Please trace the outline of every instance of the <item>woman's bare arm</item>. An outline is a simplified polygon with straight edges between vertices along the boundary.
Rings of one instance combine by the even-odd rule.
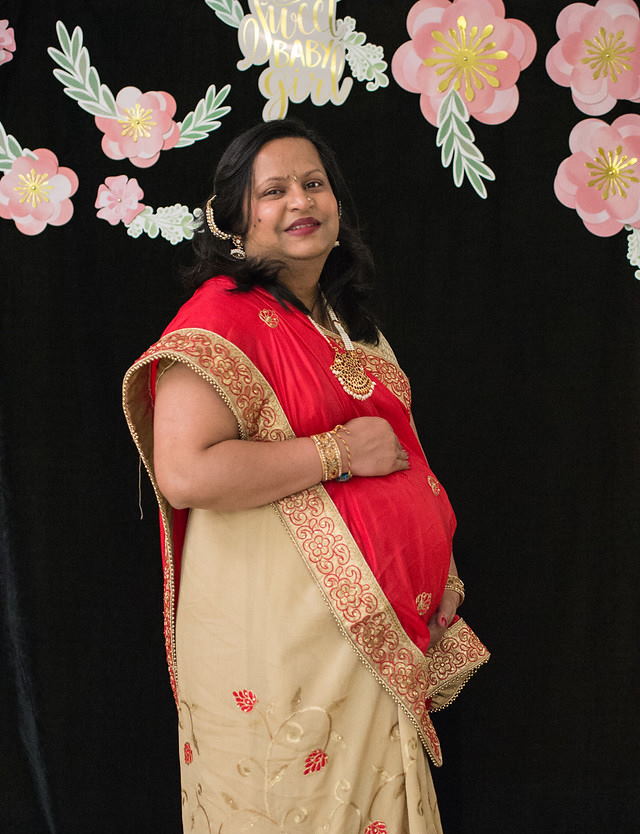
[[[154,420],[154,466],[159,488],[175,508],[213,508],[225,511],[261,506],[319,483],[322,476],[322,465],[314,443],[309,437],[273,442],[240,441],[236,421],[232,413],[213,387],[183,364],[176,363],[161,376],[157,386]],[[355,418],[346,424],[352,460],[352,473],[363,476],[388,474],[408,466],[406,453],[402,450],[389,424],[380,417]]]
[[[318,483],[322,475],[322,466],[313,441],[309,438],[297,438],[276,443],[243,441],[239,439],[237,423],[232,413],[213,387],[184,365],[176,364],[165,372],[158,383],[154,417],[154,465],[159,488],[175,508],[195,507],[228,510],[260,506]]]

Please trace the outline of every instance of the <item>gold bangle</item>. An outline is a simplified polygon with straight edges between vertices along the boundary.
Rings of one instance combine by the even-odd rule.
[[[336,480],[342,472],[342,461],[340,448],[334,435],[330,431],[310,436],[315,445],[322,463],[322,481]]]
[[[450,590],[456,592],[460,597],[460,605],[464,602],[465,596],[464,583],[459,577],[453,574],[449,574],[445,584],[445,590]]]
[[[330,432],[341,441],[344,446],[347,456],[347,465],[346,469],[342,466],[340,474],[337,479],[338,481],[343,482],[350,480],[352,476],[351,467],[351,457],[350,448],[346,439],[346,438],[339,434],[343,432],[348,435],[351,432],[342,425],[338,425]]]

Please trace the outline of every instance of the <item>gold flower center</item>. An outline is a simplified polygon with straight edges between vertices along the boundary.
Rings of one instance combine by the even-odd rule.
[[[53,186],[48,184],[48,176],[46,173],[38,174],[33,167],[27,175],[19,174],[18,178],[23,184],[19,186],[15,186],[14,190],[22,194],[19,203],[27,202],[34,208],[39,205],[41,201],[49,202],[48,192],[52,190]]]
[[[590,162],[585,163],[586,167],[590,169],[591,180],[587,183],[591,187],[595,186],[602,194],[603,199],[608,199],[610,195],[626,198],[628,189],[633,182],[638,183],[640,180],[634,175],[635,171],[631,166],[635,165],[638,161],[636,157],[629,157],[622,153],[622,146],[618,146],[615,151],[611,150],[606,151],[602,148],[598,148],[598,155]]]
[[[150,127],[157,126],[156,122],[151,120],[152,109],[142,109],[138,102],[134,107],[124,109],[128,117],[126,120],[117,120],[124,126],[120,135],[132,137],[135,143],[142,136],[146,138],[151,136]]]
[[[484,90],[485,83],[494,88],[501,86],[499,81],[493,74],[499,69],[495,62],[506,59],[509,53],[504,50],[496,50],[496,42],[488,40],[493,33],[495,27],[490,23],[481,30],[475,24],[467,32],[467,20],[463,15],[457,18],[457,30],[452,28],[446,33],[436,30],[432,32],[432,36],[440,45],[433,48],[435,57],[424,59],[423,65],[437,67],[436,74],[443,77],[437,88],[443,93],[452,85],[457,92],[464,84],[464,95],[467,101],[473,101],[477,90]]]
[[[593,71],[594,80],[604,77],[610,77],[614,84],[623,72],[630,70],[632,65],[627,56],[636,50],[634,46],[628,46],[624,39],[624,32],[610,33],[601,27],[598,34],[590,40],[585,40],[586,56],[580,61],[590,66]]]

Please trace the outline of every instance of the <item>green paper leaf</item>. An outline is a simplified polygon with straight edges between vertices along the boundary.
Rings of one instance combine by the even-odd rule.
[[[64,53],[69,57],[71,49],[70,42],[70,37],[66,28],[62,21],[57,21],[56,26],[56,30],[60,44]]]
[[[74,68],[72,63],[66,56],[63,52],[53,47],[49,47],[47,51],[51,58],[60,66],[67,71],[72,72]]]
[[[77,25],[74,30],[71,38],[70,49],[70,56],[74,64],[77,60],[82,46],[82,30]]]
[[[17,140],[10,134],[7,138],[7,148],[10,154],[15,158],[22,156],[23,150]]]
[[[468,168],[466,171],[467,176],[472,186],[481,198],[487,198],[487,192],[483,182],[476,172]]]

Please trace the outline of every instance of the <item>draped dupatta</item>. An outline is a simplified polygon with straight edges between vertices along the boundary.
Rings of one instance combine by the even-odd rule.
[[[375,347],[361,343],[355,346],[367,372],[376,383],[372,397],[362,401],[350,397],[330,370],[338,343],[329,333],[322,335],[300,311],[282,308],[265,290],[255,289],[248,293],[228,292],[235,286],[230,278],[216,277],[204,284],[178,313],[159,341],[150,347],[126,373],[123,386],[124,409],[131,432],[152,481],[159,502],[164,576],[165,641],[172,688],[178,700],[175,643],[175,617],[179,588],[180,559],[189,512],[173,510],[157,487],[153,467],[153,401],[157,369],[161,363],[183,362],[213,387],[234,414],[242,440],[268,442],[318,433],[363,415],[386,418],[409,454],[411,469],[381,478],[354,478],[346,483],[321,484],[282,499],[272,505],[313,578],[343,636],[373,676],[409,716],[434,763],[441,764],[441,750],[429,713],[450,703],[474,671],[490,657],[487,650],[466,623],[458,617],[435,647],[429,645],[428,620],[439,604],[447,577],[455,519],[444,489],[430,469],[410,423],[410,386],[385,341]]]

